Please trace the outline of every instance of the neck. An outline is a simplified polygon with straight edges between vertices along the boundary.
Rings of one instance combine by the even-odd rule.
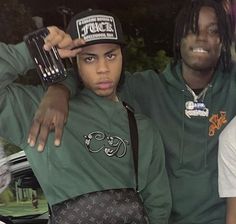
[[[119,102],[119,99],[117,95],[115,94],[113,95],[111,95],[106,97],[107,99],[115,102]]]
[[[119,99],[116,95],[113,101],[118,102],[119,102]]]
[[[183,78],[188,86],[192,89],[202,89],[206,87],[210,82],[212,79],[214,71],[212,68],[212,70],[198,71],[191,69],[187,68],[186,66],[182,66],[182,70]]]

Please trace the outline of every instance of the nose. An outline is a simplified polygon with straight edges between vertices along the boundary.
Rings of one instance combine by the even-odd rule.
[[[197,39],[202,41],[206,41],[207,39],[207,35],[208,35],[206,31],[202,30],[198,30],[200,31],[196,34]]]
[[[100,74],[108,72],[109,70],[108,62],[104,59],[100,59],[99,61],[98,59],[97,68],[97,72]]]

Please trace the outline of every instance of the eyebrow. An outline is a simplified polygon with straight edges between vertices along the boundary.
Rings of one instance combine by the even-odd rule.
[[[114,48],[105,53],[105,54],[109,54],[119,49],[118,48],[117,46],[116,48]]]
[[[78,55],[85,56],[95,56],[97,55],[92,53],[86,52],[82,53],[81,53]]]
[[[218,22],[211,22],[209,25],[209,26],[214,25],[218,25]]]
[[[92,53],[88,52],[84,52],[79,54],[82,56],[86,56],[84,55],[89,56],[96,56],[97,54]],[[112,53],[120,48],[118,47],[116,47],[104,53],[104,55],[106,55]]]

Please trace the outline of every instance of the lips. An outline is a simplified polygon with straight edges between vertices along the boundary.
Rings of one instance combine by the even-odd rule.
[[[105,82],[101,82],[97,83],[98,88],[102,90],[104,90],[109,89],[113,87],[113,82],[109,81],[103,81]]]

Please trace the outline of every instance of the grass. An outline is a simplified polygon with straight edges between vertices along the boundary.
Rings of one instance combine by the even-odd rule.
[[[14,217],[18,216],[31,215],[36,214],[40,214],[45,213],[48,209],[46,200],[40,200],[39,198],[39,201],[38,208],[34,208],[31,201],[19,202],[11,202],[6,205],[4,204],[0,204],[0,214],[6,216],[14,216]]]

